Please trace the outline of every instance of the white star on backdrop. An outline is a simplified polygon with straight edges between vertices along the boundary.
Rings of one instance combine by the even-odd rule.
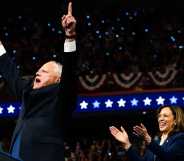
[[[173,95],[171,99],[170,97],[170,100],[171,104],[177,104],[177,100],[179,100],[174,96]]]
[[[3,112],[3,108],[1,106],[0,108],[0,114],[4,113]]]
[[[147,97],[142,101],[144,101],[144,105],[147,106],[147,105],[150,106],[152,101],[149,97]]]
[[[117,101],[119,107],[125,107],[126,101],[122,99],[118,100],[120,101]]]
[[[138,102],[140,102],[138,100],[134,98],[135,99],[131,100],[132,107],[133,106],[138,106]]]
[[[160,97],[156,99],[157,103],[157,105],[164,105],[164,103],[165,99],[161,96],[158,96]]]
[[[14,113],[15,107],[11,105],[7,108],[9,114],[12,113]]]
[[[99,108],[100,106],[100,102],[98,102],[97,99],[94,103],[93,101],[93,107],[95,108]]]
[[[112,107],[113,102],[109,99],[104,103],[106,104],[106,108],[111,107]]]
[[[84,101],[83,101],[80,103],[81,109],[87,109],[88,103]]]

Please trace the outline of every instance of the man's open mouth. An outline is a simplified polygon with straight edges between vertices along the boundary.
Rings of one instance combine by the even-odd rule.
[[[41,81],[39,78],[35,78],[35,82],[38,83],[42,82]]]

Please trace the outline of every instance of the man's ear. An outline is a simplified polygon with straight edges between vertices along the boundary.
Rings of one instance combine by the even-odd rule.
[[[60,77],[57,79],[57,83],[60,83],[61,79],[61,77]]]

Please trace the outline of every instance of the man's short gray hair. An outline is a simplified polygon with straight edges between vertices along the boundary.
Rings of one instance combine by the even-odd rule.
[[[56,72],[57,72],[60,77],[62,74],[63,65],[61,63],[54,61],[53,61],[57,66]]]

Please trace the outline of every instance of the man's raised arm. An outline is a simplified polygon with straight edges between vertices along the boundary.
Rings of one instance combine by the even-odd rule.
[[[68,11],[66,15],[63,15],[62,20],[61,18],[61,22],[64,32],[65,30],[65,37],[66,37],[64,45],[64,52],[75,52],[76,50],[76,40],[75,42],[76,34],[76,21],[72,14],[72,2],[69,2],[68,7]]]
[[[21,98],[21,95],[24,87],[27,85],[28,81],[24,80],[20,77],[19,72],[17,69],[15,62],[14,62],[6,51],[1,41],[0,42],[0,73],[5,80],[8,84],[9,88],[10,88],[13,95],[17,97],[15,98]],[[8,54],[5,54],[6,53]]]

